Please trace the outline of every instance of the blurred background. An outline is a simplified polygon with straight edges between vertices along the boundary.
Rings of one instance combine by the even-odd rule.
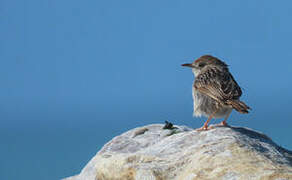
[[[179,125],[185,125],[196,128],[201,127],[205,118],[192,118],[192,100],[191,91],[193,76],[190,69],[182,68],[180,64],[190,62],[204,54],[211,54],[220,58],[230,65],[230,70],[243,89],[243,100],[253,109],[249,115],[242,115],[234,111],[229,120],[230,125],[248,127],[265,133],[281,146],[292,150],[291,133],[292,122],[291,115],[291,101],[292,46],[291,1],[222,1],[200,0],[171,1],[167,0],[158,1],[152,0],[145,1],[89,0],[85,1],[71,0],[35,0],[19,1],[1,0],[0,5],[0,119],[0,179],[39,179],[46,180],[59,179],[77,174],[105,143],[115,136],[135,127],[155,123],[162,123],[166,120]],[[220,123],[219,119],[211,122]]]

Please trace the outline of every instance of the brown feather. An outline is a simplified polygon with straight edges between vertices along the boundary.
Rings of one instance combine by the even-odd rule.
[[[200,92],[210,97],[218,102],[219,104],[224,105],[231,105],[233,108],[241,113],[248,113],[249,107],[243,102],[239,100],[239,99],[242,94],[241,88],[240,87],[232,76],[227,69],[220,70],[215,67],[212,67],[203,72],[199,74],[194,83],[194,88]]]
[[[239,100],[227,100],[227,101],[226,103],[230,105],[237,111],[244,114],[249,113],[249,111],[247,110],[252,109],[243,102]]]

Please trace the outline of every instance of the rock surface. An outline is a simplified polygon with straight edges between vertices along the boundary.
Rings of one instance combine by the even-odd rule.
[[[292,180],[292,152],[280,147],[273,142],[270,138],[263,134],[246,128],[236,127],[222,127],[218,126],[208,131],[199,131],[183,126],[176,126],[172,129],[163,129],[163,124],[153,124],[147,126],[136,128],[122,134],[114,138],[103,147],[91,160],[84,168],[79,175],[67,178],[64,180],[169,180],[201,180],[208,179],[212,180],[216,179],[227,180],[255,180],[259,179],[284,180]]]

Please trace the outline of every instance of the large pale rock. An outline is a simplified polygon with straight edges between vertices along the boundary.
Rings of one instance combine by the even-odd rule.
[[[292,180],[292,152],[278,146],[269,138],[265,135],[247,128],[235,127],[216,127],[207,131],[198,131],[182,126],[169,130],[162,129],[163,125],[159,124],[155,124],[142,127],[136,128],[114,138],[103,147],[91,160],[84,168],[79,175],[67,178],[65,180],[166,180],[170,179],[181,180],[202,180],[207,179],[214,180],[218,179],[225,180]]]

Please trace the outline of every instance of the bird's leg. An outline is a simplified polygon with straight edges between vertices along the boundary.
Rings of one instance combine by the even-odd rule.
[[[225,116],[224,120],[220,123],[222,126],[228,126],[227,122],[226,122],[230,115],[232,111],[231,111]]]
[[[215,110],[217,111],[215,111],[209,116],[207,120],[202,127],[198,129],[199,131],[204,130],[208,130],[208,124],[215,114],[217,113],[218,109]]]

